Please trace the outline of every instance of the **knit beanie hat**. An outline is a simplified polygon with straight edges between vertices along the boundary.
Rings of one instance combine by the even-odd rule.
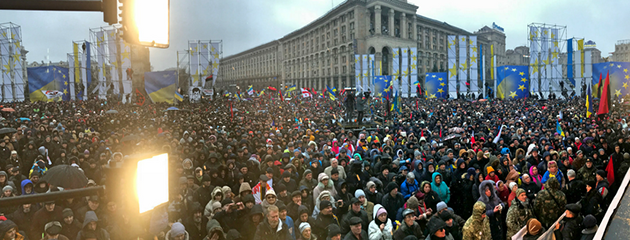
[[[387,210],[386,212],[385,208],[381,207],[377,212],[376,216],[379,216],[384,213],[387,214]]]
[[[487,168],[487,172],[488,174],[495,171],[493,167],[492,166],[488,166]]]
[[[514,186],[518,185],[517,184],[516,182],[510,182],[509,187],[510,190],[512,190]]]
[[[174,238],[182,234],[185,234],[185,229],[184,225],[179,222],[176,222],[172,225],[171,230],[171,236],[169,237]]]
[[[357,189],[354,194],[354,195],[357,199],[361,197],[361,196],[365,197],[365,194],[363,190],[359,189]]]
[[[446,203],[443,201],[442,201],[438,203],[436,207],[436,209],[438,212],[442,210],[447,208],[448,207]]]
[[[310,224],[307,222],[302,222],[299,226],[300,233],[302,233],[305,229],[310,228],[311,228]]]
[[[407,208],[410,209],[414,209],[418,208],[419,204],[419,203],[418,199],[414,196],[410,197],[407,201]]]
[[[444,211],[440,213],[439,216],[442,220],[447,221],[453,218],[451,213],[448,211]]]
[[[589,214],[584,219],[582,225],[583,223],[584,228],[592,228],[596,226],[597,222],[596,218],[593,215]]]
[[[475,168],[471,167],[469,168],[468,168],[467,172],[469,176],[473,176],[477,173],[476,172]]]

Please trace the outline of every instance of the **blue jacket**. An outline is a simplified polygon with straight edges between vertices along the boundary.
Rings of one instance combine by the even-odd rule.
[[[446,203],[448,203],[450,199],[450,190],[444,181],[443,177],[438,171],[434,172],[432,176],[431,189],[437,193],[440,198],[441,199]],[[441,178],[441,182],[438,186],[435,181],[436,176],[440,176]]]
[[[558,171],[556,175],[555,176],[559,183],[563,183],[562,182],[563,177],[564,177],[562,172],[558,169]],[[550,177],[550,172],[548,171],[546,171],[541,181],[542,184],[546,183]]]
[[[287,228],[291,233],[291,235],[293,238],[293,240],[297,239],[296,238],[294,226],[294,222],[292,218],[291,217],[287,215],[285,220],[284,224],[286,224]]]
[[[419,186],[418,182],[414,179],[414,183],[413,185],[409,184],[406,180],[401,184],[401,193],[403,196],[405,200],[406,200],[412,196],[413,196],[414,192],[417,192],[419,188]]]

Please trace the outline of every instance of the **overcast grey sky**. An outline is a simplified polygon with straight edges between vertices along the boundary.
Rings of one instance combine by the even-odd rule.
[[[527,44],[527,24],[535,22],[562,25],[567,26],[567,37],[580,37],[595,41],[605,57],[614,50],[615,43],[622,39],[630,39],[630,14],[626,14],[630,6],[630,1],[624,0],[596,1],[576,0],[484,0],[480,1],[458,0],[429,1],[423,0],[408,0],[419,7],[417,14],[443,21],[471,32],[475,31],[486,25],[491,26],[493,21],[505,29],[508,49]],[[343,0],[171,0],[171,43],[169,49],[151,49],[151,62],[156,71],[176,66],[176,50],[186,50],[187,40],[224,40],[224,57],[281,37],[311,22],[331,9],[331,3],[338,6]],[[22,26],[23,44],[29,52],[28,61],[42,61],[49,55],[51,61],[65,61],[67,53],[72,51],[71,41],[89,39],[89,29],[107,25],[102,20],[102,13],[15,11],[0,11],[0,23],[12,22]]]

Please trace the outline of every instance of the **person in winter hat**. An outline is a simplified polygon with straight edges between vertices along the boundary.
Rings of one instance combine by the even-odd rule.
[[[403,212],[403,220],[398,228],[393,235],[394,240],[402,240],[409,236],[415,236],[419,239],[423,239],[424,235],[422,230],[419,224],[415,221],[416,217],[413,210],[409,209],[405,209]]]
[[[594,239],[594,237],[598,229],[597,220],[594,216],[589,214],[584,219],[582,223],[583,228],[581,232],[581,240],[590,240]]]
[[[447,225],[441,218],[437,217],[432,217],[427,224],[427,228],[429,233],[427,237],[426,236],[426,240],[454,240],[453,236],[444,229],[448,226]]]
[[[508,210],[507,215],[506,221],[507,231],[507,237],[510,237],[514,235],[526,224],[528,220],[534,216],[529,200],[524,189],[520,188],[515,191],[515,199],[513,199],[511,205]]]
[[[387,216],[387,211],[379,204],[375,205],[375,211],[373,215],[373,220],[369,223],[368,234],[370,240],[393,240],[393,228],[391,220]]]
[[[171,230],[170,230],[166,233],[165,238],[167,240],[185,240],[189,239],[189,235],[185,228],[183,224],[179,222],[175,222],[171,227]]]
[[[473,212],[472,216],[468,219],[462,229],[463,234],[463,239],[470,240],[488,240],[492,239],[491,231],[490,227],[490,223],[486,216],[486,204],[480,201],[475,203],[473,208]]]

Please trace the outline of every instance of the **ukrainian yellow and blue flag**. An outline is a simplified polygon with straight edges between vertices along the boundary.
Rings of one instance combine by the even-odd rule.
[[[66,101],[70,100],[69,85],[69,72],[68,68],[53,66],[45,66],[41,67],[33,67],[27,69],[28,77],[29,95],[30,101],[53,101],[44,93],[47,91],[55,91],[55,93],[64,93],[60,98],[56,98],[57,100],[62,99]]]
[[[177,71],[161,71],[159,72],[146,72],[144,76],[145,82],[145,89],[150,98],[152,102],[166,102],[172,104],[175,99],[175,95],[177,87]]]
[[[327,91],[330,99],[334,101],[336,100],[336,89],[332,89],[327,85],[326,84]]]
[[[174,97],[177,101],[181,102],[183,101],[183,97],[180,93],[176,92],[175,93]]]
[[[556,122],[556,129],[557,133],[563,137],[566,137],[564,132],[560,124],[559,123],[558,119]]]

